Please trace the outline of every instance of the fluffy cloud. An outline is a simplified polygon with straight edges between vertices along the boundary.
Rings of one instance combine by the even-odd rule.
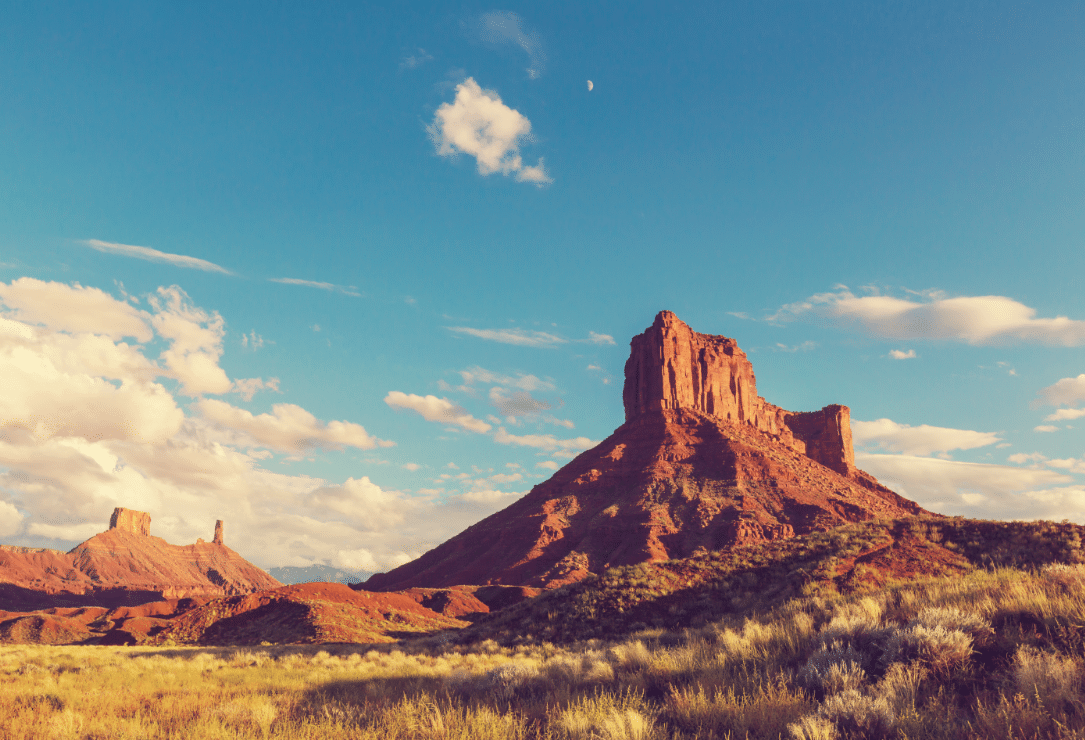
[[[1045,416],[1045,421],[1054,421],[1073,420],[1085,416],[1085,409],[1059,409],[1052,414],[1046,417]]]
[[[899,424],[886,418],[873,421],[852,421],[852,434],[854,443],[859,446],[874,446],[884,450],[912,455],[929,455],[936,452],[972,449],[998,443],[1000,439],[997,434],[924,425],[912,426]]]
[[[560,466],[557,462],[550,460],[546,460],[536,464],[536,467],[542,469],[547,470],[554,471],[558,470]]]
[[[0,501],[0,536],[10,536],[19,532],[22,526],[23,516],[12,503],[5,501]]]
[[[910,349],[906,351],[894,349],[889,352],[889,356],[894,359],[898,360],[911,359],[917,356],[914,349]]]
[[[170,342],[170,346],[160,357],[175,378],[181,382],[184,392],[191,396],[227,393],[232,387],[232,383],[218,363],[223,351],[222,342],[225,331],[225,322],[217,312],[209,313],[193,305],[185,292],[176,286],[160,289],[148,299],[156,312],[151,320],[156,332]]]
[[[230,271],[218,265],[205,260],[189,256],[162,252],[148,247],[137,246],[106,242],[95,239],[91,239],[81,242],[87,246],[100,252],[132,257],[148,261],[166,263],[179,267],[219,273],[230,275]]]
[[[499,428],[493,439],[500,444],[533,447],[556,455],[572,455],[595,446],[599,443],[586,437],[579,437],[571,439],[559,439],[550,434],[514,435],[508,433],[503,426]]]
[[[350,478],[341,485],[319,487],[307,495],[307,503],[312,509],[331,511],[341,515],[349,522],[366,531],[384,530],[402,524],[406,515],[418,506],[418,502],[397,491],[386,491],[365,476],[357,480]]]
[[[1060,429],[1058,427],[1051,425],[1039,425],[1033,428],[1035,432],[1044,433],[1053,433],[1058,431]]]
[[[206,419],[223,427],[241,432],[251,437],[255,445],[267,447],[284,452],[297,454],[316,447],[342,449],[347,446],[362,449],[391,446],[393,443],[377,439],[366,432],[365,428],[355,423],[342,421],[320,422],[314,415],[297,405],[285,403],[272,406],[273,413],[254,415],[248,411],[214,399],[203,399],[196,406]]]
[[[977,345],[1016,342],[1068,346],[1085,345],[1085,321],[1073,320],[1066,317],[1035,318],[1036,310],[1004,296],[973,296],[946,298],[936,293],[928,293],[925,300],[912,300],[880,295],[857,297],[844,286],[838,286],[837,291],[814,295],[803,301],[783,306],[768,321],[785,321],[808,315],[820,317],[839,324],[856,324],[872,335],[896,339],[933,339],[958,340]]]
[[[409,409],[421,415],[425,420],[455,425],[476,433],[487,433],[491,428],[489,424],[473,417],[462,408],[445,399],[430,395],[420,396],[413,394],[406,394],[399,391],[391,391],[385,398],[385,403],[392,407]]]
[[[595,344],[606,345],[614,345],[615,341],[611,335],[597,333],[593,331],[589,331],[589,337],[588,341]]]
[[[566,343],[566,340],[558,336],[544,332],[518,329],[477,329],[466,327],[447,327],[451,331],[501,343],[524,346],[550,348]]]
[[[62,283],[40,281],[26,276],[7,284],[0,283],[0,301],[7,309],[9,318],[34,325],[42,325],[61,332],[87,332],[117,340],[130,337],[142,342],[150,341],[153,336],[146,313],[125,302],[117,300],[100,289],[82,286],[77,283],[70,286]]]
[[[444,103],[437,109],[434,120],[427,130],[440,155],[453,156],[461,152],[476,158],[478,172],[484,176],[497,172],[506,175],[514,175],[518,181],[532,182],[541,185],[552,181],[545,171],[542,158],[535,167],[525,166],[519,151],[521,142],[529,140],[531,128],[530,121],[517,111],[505,105],[496,92],[482,89],[473,78],[468,78],[456,87],[456,96],[453,103]]]
[[[1055,405],[1074,404],[1085,400],[1085,373],[1076,377],[1061,379],[1054,384],[1039,390],[1038,395],[1044,404]]]

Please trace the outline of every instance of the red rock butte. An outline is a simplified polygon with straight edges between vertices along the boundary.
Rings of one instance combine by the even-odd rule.
[[[615,566],[688,556],[700,550],[718,550],[795,536],[855,521],[927,513],[916,504],[901,497],[855,467],[848,407],[834,404],[814,412],[789,412],[758,397],[752,364],[733,339],[694,332],[671,312],[663,311],[646,331],[632,339],[624,386],[625,423],[597,447],[583,453],[513,504],[476,524],[417,559],[388,573],[373,575],[362,588],[385,591],[417,587],[440,588],[463,584],[494,584],[554,588]]]
[[[238,595],[281,586],[279,582],[226,546],[223,541],[223,522],[216,523],[213,543],[200,539],[193,545],[177,546],[150,534],[150,517],[148,513],[117,507],[111,516],[108,530],[89,539],[66,553],[55,550],[0,545],[0,599],[8,608],[33,609],[53,606],[137,604],[164,599],[209,598]]]

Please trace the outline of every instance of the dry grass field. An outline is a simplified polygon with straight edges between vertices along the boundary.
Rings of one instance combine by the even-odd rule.
[[[0,725],[5,739],[49,738],[57,740],[263,738],[287,739],[528,738],[631,740],[713,738],[1085,738],[1085,568],[1077,565],[1049,565],[1033,569],[994,568],[951,577],[927,578],[848,595],[822,593],[790,599],[774,607],[732,614],[690,630],[644,629],[618,640],[592,639],[560,646],[529,640],[503,646],[491,640],[457,645],[446,635],[392,645],[265,646],[253,648],[12,646],[0,648]]]

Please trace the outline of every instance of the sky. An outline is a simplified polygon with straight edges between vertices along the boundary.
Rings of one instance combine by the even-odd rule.
[[[0,31],[0,543],[66,550],[104,529],[116,505],[151,513],[151,533],[178,544],[211,538],[217,518],[226,521],[226,543],[261,567],[324,565],[363,573],[396,567],[512,502],[623,423],[621,392],[628,342],[666,308],[700,332],[734,337],[754,363],[760,396],[791,411],[850,406],[858,466],[932,511],[983,519],[1085,519],[1085,6],[1078,3],[844,1],[804,2],[432,4],[17,2],[6,5]]]

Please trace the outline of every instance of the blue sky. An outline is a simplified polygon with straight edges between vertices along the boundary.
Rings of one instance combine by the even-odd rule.
[[[1024,8],[1012,3],[720,3],[632,8],[628,3],[486,5],[205,4],[39,3],[11,4],[0,29],[0,376],[0,542],[65,549],[101,529],[114,505],[151,511],[152,532],[177,543],[210,538],[215,518],[227,519],[227,542],[261,566],[327,564],[373,571],[401,563],[511,501],[622,423],[621,385],[628,340],[668,308],[698,331],[734,337],[753,359],[761,396],[791,410],[850,405],[860,466],[930,509],[985,518],[1085,518],[1085,343],[1085,48],[1085,8],[1071,2]]]

